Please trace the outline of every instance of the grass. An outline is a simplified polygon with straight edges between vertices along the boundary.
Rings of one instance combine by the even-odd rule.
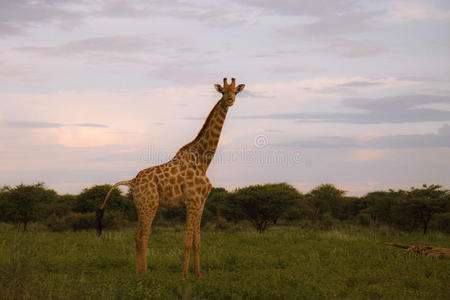
[[[260,235],[250,230],[235,233],[207,231],[202,233],[201,267],[202,273],[200,280],[195,280],[192,272],[187,280],[182,281],[183,233],[169,228],[155,228],[150,238],[148,254],[149,272],[143,276],[135,276],[135,265],[134,228],[106,232],[98,239],[93,231],[56,233],[41,231],[19,232],[6,225],[0,225],[0,298],[5,299],[242,299],[446,299],[450,293],[450,260],[439,260],[402,253],[401,249],[383,245],[389,241],[407,243],[418,242],[424,244],[450,248],[450,236],[438,233],[432,233],[428,235],[412,234],[356,228],[349,230],[323,231],[307,231],[294,227],[273,227],[267,233]]]

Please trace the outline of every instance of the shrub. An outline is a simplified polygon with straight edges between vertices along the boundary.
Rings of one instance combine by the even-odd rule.
[[[65,216],[60,217],[53,214],[46,220],[46,226],[52,231],[60,232],[69,230],[76,231],[83,230],[94,229],[96,225],[96,220],[95,213],[73,213],[73,212]],[[116,211],[111,211],[106,213],[102,221],[104,228],[112,228],[117,229],[129,225],[130,223],[124,216],[122,212]]]
[[[218,230],[226,230],[230,228],[231,226],[229,222],[224,218],[220,216],[218,216],[215,223],[215,229]]]
[[[103,219],[104,228],[117,229],[128,226],[133,222],[130,222],[122,212],[117,210],[115,211],[110,211],[106,213]],[[95,223],[95,219],[94,217],[94,221]]]
[[[90,229],[95,227],[95,214],[93,213],[72,213],[67,216],[67,220],[66,221],[73,231],[76,231]],[[106,222],[104,222],[105,224],[105,228],[106,226]]]
[[[450,233],[450,213],[446,213],[442,214],[437,214],[434,222],[433,227],[438,230],[446,233]]]
[[[371,221],[371,217],[369,213],[360,213],[356,216],[357,222],[358,224],[364,226],[369,226]]]
[[[45,222],[45,224],[51,231],[58,232],[66,231],[72,229],[68,225],[66,221],[66,216],[62,216],[62,217],[55,215],[57,214],[53,214],[49,216]]]
[[[320,229],[326,230],[330,230],[336,228],[337,226],[338,221],[332,217],[330,213],[328,212],[321,217],[319,224]]]

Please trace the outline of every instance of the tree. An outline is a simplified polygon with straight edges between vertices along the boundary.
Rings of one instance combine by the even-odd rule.
[[[345,193],[345,191],[337,189],[334,185],[330,184],[322,184],[309,192],[306,197],[307,204],[309,208],[312,224],[316,225],[317,221],[326,213],[329,212],[333,217],[337,218],[341,217],[343,206],[342,197]]]
[[[68,214],[73,210],[77,199],[77,196],[69,194],[66,194],[62,195],[58,195],[55,200],[53,204],[49,207],[49,213],[56,216],[60,216],[60,217]]]
[[[103,202],[108,192],[112,186],[108,184],[103,185],[96,185],[90,188],[85,188],[77,197],[75,202],[74,211],[83,213],[96,211],[100,206]],[[127,203],[130,202],[125,200],[118,188],[115,188],[112,192],[108,201],[107,204],[112,210],[120,210],[125,212],[129,208]]]
[[[9,199],[9,195],[11,188],[10,186],[4,186],[0,187],[0,221],[6,222],[10,221],[10,215],[8,211],[10,206]]]
[[[441,185],[432,185],[428,186],[425,184],[420,188],[412,188],[409,192],[405,193],[406,199],[403,203],[407,212],[415,222],[423,226],[423,233],[426,234],[431,220],[435,214],[447,212],[450,207],[450,190],[441,190]]]
[[[296,221],[304,219],[309,217],[309,208],[307,204],[306,203],[306,199],[305,195],[299,192],[300,196],[300,197],[296,198],[295,202],[283,216],[283,219],[290,221]]]
[[[36,221],[40,218],[45,218],[48,214],[49,208],[57,197],[57,193],[52,190],[46,189],[43,183],[39,183],[32,185],[26,185],[22,184],[12,188],[3,189],[1,198],[3,214],[3,219],[17,224],[19,229],[21,224],[25,225],[23,231],[27,231],[27,226],[31,221]]]
[[[440,185],[423,185],[422,188],[412,188],[408,191],[404,190],[393,191],[395,190],[371,192],[367,194],[364,198],[370,206],[365,210],[371,214],[372,219],[396,226],[404,230],[413,230],[422,227],[424,235],[427,232],[430,222],[436,214],[448,212],[450,205],[450,195],[449,190],[442,190]]]
[[[242,215],[255,226],[256,230],[260,233],[264,232],[270,224],[276,224],[277,220],[285,214],[296,202],[301,195],[295,188],[285,183],[276,184],[254,185],[238,189],[230,196],[231,207],[239,208],[234,212]]]
[[[394,209],[398,202],[399,194],[391,190],[389,191],[377,191],[368,193],[367,195],[363,197],[364,201],[367,202],[368,208],[364,211],[370,213],[372,219],[376,222],[383,222],[389,224],[393,224],[393,213]]]
[[[219,187],[213,187],[206,201],[203,216],[203,220],[210,220],[214,219],[217,220],[223,217],[226,212],[226,208],[228,204],[228,199],[230,194],[225,188]]]
[[[132,189],[129,189],[127,193],[123,199],[124,201],[124,206],[126,209],[126,216],[128,220],[133,221],[137,221],[138,219],[136,208],[134,201],[134,197],[133,194]]]

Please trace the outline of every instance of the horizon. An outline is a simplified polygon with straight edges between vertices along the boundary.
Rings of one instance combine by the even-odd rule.
[[[333,5],[314,1],[260,1],[256,0],[203,2],[199,1],[98,1],[94,2],[41,0],[1,2],[0,19],[0,100],[0,186],[42,182],[59,193],[79,194],[83,189],[99,184],[110,184],[135,177],[140,170],[169,160],[177,150],[195,138],[209,112],[220,97],[212,85],[235,76],[237,84],[244,83],[246,87],[229,110],[214,159],[207,173],[214,187],[223,187],[230,191],[237,187],[276,182],[287,182],[304,194],[322,183],[331,183],[351,196],[361,196],[370,191],[419,187],[423,184],[437,184],[450,189],[450,78],[450,2],[442,0],[421,1],[334,1]]]

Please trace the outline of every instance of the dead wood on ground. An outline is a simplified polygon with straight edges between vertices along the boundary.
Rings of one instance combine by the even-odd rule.
[[[450,258],[450,249],[446,248],[442,248],[429,246],[424,246],[420,244],[416,243],[410,245],[406,244],[398,243],[386,243],[387,245],[392,246],[403,248],[405,253],[416,253],[420,255],[431,256],[429,257],[438,258]]]

